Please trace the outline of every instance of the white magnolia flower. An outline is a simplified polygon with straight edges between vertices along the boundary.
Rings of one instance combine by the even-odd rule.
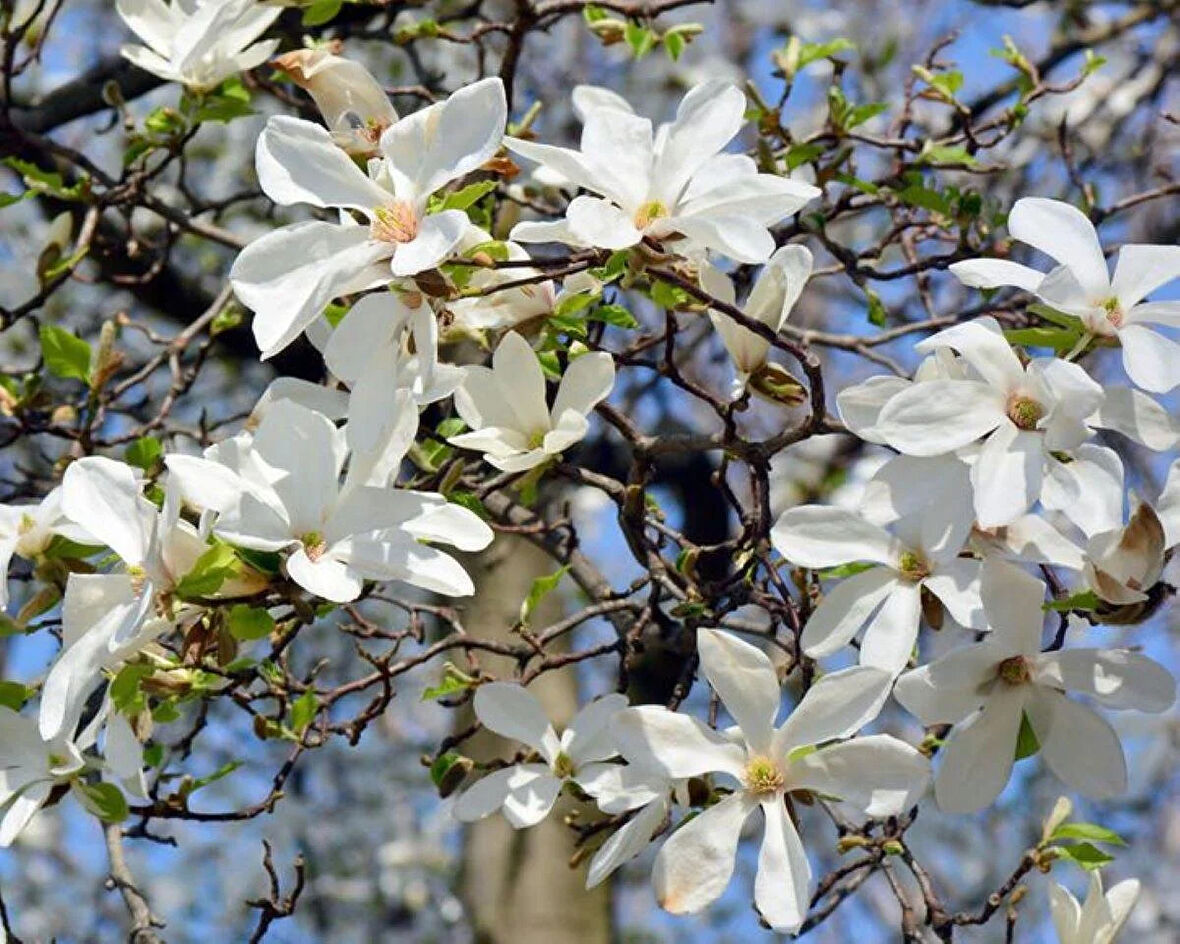
[[[113,780],[135,796],[144,796],[142,749],[127,720],[120,715],[109,714],[109,701],[94,721],[75,737],[65,731],[48,738],[43,735],[44,724],[21,715],[7,706],[0,706],[0,847],[8,847],[20,834],[58,786],[67,786],[84,806],[91,807],[82,778],[89,770],[101,770],[104,779]],[[99,728],[104,723],[106,731],[102,757],[83,753],[94,746]]]
[[[937,379],[911,384],[887,401],[876,420],[875,430],[889,445],[908,455],[935,456],[959,450],[983,439],[972,469],[976,516],[985,529],[1005,524],[1024,513],[1040,495],[1046,463],[1053,460],[1051,453],[1076,449],[1093,434],[1086,421],[1101,406],[1105,392],[1078,365],[1056,358],[1039,358],[1024,367],[992,318],[984,318],[946,329],[915,346],[923,354],[939,347],[954,347],[977,374],[973,379]]]
[[[895,674],[904,668],[913,652],[923,611],[922,592],[926,589],[944,605],[955,620],[966,627],[983,628],[983,615],[979,592],[979,561],[959,557],[971,525],[961,520],[951,529],[943,520],[930,516],[904,518],[892,523],[892,533],[857,514],[837,507],[810,505],[787,510],[770,531],[772,544],[788,561],[813,569],[865,562],[876,565],[839,581],[824,597],[805,625],[801,640],[806,654],[817,659],[842,649],[867,624],[860,649],[860,664],[875,666]]]
[[[363,225],[344,212],[342,222],[310,221],[287,225],[250,243],[237,258],[229,276],[240,300],[255,311],[254,334],[265,358],[284,348],[317,318],[334,298],[384,285],[394,277],[411,276],[436,266],[448,258],[463,239],[471,223],[460,209],[427,214],[429,196],[482,166],[499,149],[508,111],[501,81],[493,77],[462,88],[447,99],[398,120],[381,135],[378,147],[383,158],[371,161],[367,175],[337,146],[328,130],[317,124],[286,116],[271,117],[255,149],[257,170],[263,191],[279,205],[303,204],[354,212],[366,219]]]
[[[1104,893],[1100,871],[1094,870],[1089,873],[1089,886],[1084,904],[1080,904],[1074,896],[1060,884],[1052,883],[1049,888],[1050,908],[1059,944],[1111,944],[1115,941],[1135,904],[1140,892],[1140,882],[1133,878],[1119,883]]]
[[[72,735],[82,719],[88,699],[104,681],[105,673],[115,670],[155,639],[175,626],[173,620],[155,616],[152,610],[155,600],[136,579],[128,574],[75,574],[69,576],[62,606],[62,650],[51,666],[42,688],[39,722],[42,737],[48,741]]]
[[[1170,548],[1180,545],[1180,459],[1170,466],[1163,489],[1156,504],[1156,509],[1165,533],[1165,545]]]
[[[771,257],[751,290],[742,310],[747,316],[768,326],[777,334],[781,330],[812,272],[813,258],[807,247],[793,244],[779,248]],[[737,371],[734,394],[739,397],[748,385],[756,391],[761,387],[772,387],[775,374],[763,377],[760,373],[767,370],[771,343],[739,324],[723,313],[710,310],[710,319],[721,337]],[[714,297],[730,305],[737,304],[733,281],[713,266],[705,265],[701,271],[701,286]]]
[[[291,401],[278,401],[266,413],[253,438],[227,441],[204,458],[170,455],[164,460],[189,502],[219,513],[213,530],[232,545],[268,551],[290,551],[284,564],[291,579],[311,593],[336,603],[358,598],[365,580],[397,580],[450,596],[470,595],[474,589],[468,574],[454,558],[425,542],[447,543],[463,551],[481,550],[491,542],[492,531],[477,515],[435,494],[370,485],[368,475],[340,484],[349,436],[325,417]],[[379,420],[397,432],[397,414],[386,413]],[[405,402],[401,415],[408,409],[416,425],[416,411]],[[376,446],[373,455],[386,455]]]
[[[448,439],[458,447],[482,451],[487,462],[500,470],[513,472],[531,469],[560,454],[585,436],[589,428],[588,415],[609,393],[615,380],[612,355],[602,352],[587,353],[573,360],[564,372],[551,410],[547,405],[544,373],[536,355],[526,340],[515,332],[507,333],[493,355],[492,367],[468,367],[466,378],[455,396],[456,409],[471,431]]]
[[[28,560],[34,560],[43,554],[55,536],[60,535],[78,543],[93,541],[86,531],[66,518],[61,506],[61,488],[55,488],[38,503],[25,505],[0,505],[0,610],[7,606],[8,595],[6,575],[12,556],[18,556]]]
[[[658,240],[687,240],[690,246],[711,249],[742,263],[766,262],[775,248],[768,228],[821,194],[817,187],[787,178],[758,172],[754,160],[744,155],[721,152],[742,126],[747,101],[741,91],[725,81],[709,81],[696,86],[683,98],[674,121],[653,130],[651,121],[616,106],[592,105],[586,108],[580,151],[506,137],[509,149],[556,172],[569,183],[599,196],[577,196],[569,205],[563,221],[518,223],[510,236],[520,242],[561,242],[571,245],[623,250],[648,237]]]
[[[255,41],[281,13],[280,9],[250,0],[139,0],[117,0],[116,7],[122,19],[147,46],[124,44],[120,49],[121,54],[137,66],[166,80],[178,82],[198,92],[210,90],[232,75],[257,67],[267,60],[278,46],[279,40]]]
[[[685,806],[688,801],[684,780],[673,780],[657,769],[635,764],[611,766],[595,779],[590,788],[599,808],[608,815],[632,814],[597,851],[589,865],[586,882],[587,890],[597,886],[621,866],[643,852],[651,842],[657,830],[665,823],[672,809],[674,796]]]
[[[965,284],[982,289],[1013,285],[1038,296],[1049,306],[1080,318],[1088,332],[1099,337],[1116,337],[1123,348],[1123,364],[1133,383],[1146,390],[1165,393],[1180,384],[1180,345],[1146,325],[1153,324],[1180,328],[1180,302],[1143,302],[1150,293],[1180,276],[1180,246],[1124,245],[1112,278],[1094,226],[1080,210],[1064,202],[1040,198],[1023,198],[1016,203],[1008,218],[1010,235],[1052,257],[1060,265],[1047,274],[1014,262],[1000,259],[980,259],[955,263],[949,268]]]
[[[1175,701],[1175,683],[1169,672],[1153,660],[1130,650],[1075,649],[1041,652],[1044,585],[1015,566],[991,559],[984,566],[982,596],[991,631],[982,642],[950,652],[938,660],[900,676],[894,691],[899,702],[925,724],[954,724],[935,783],[938,806],[950,812],[972,812],[989,805],[1009,780],[1023,718],[1027,718],[1046,764],[1059,778],[1083,795],[1108,799],[1126,790],[1126,765],[1119,738],[1111,726],[1095,711],[1066,696],[1066,691],[1082,692],[1108,708],[1163,712]]]
[[[593,794],[593,783],[614,765],[605,763],[618,753],[610,737],[610,720],[628,704],[625,695],[609,694],[582,707],[559,737],[539,701],[531,692],[514,683],[497,682],[479,686],[474,697],[474,712],[486,729],[529,746],[540,755],[541,761],[517,764],[489,774],[470,786],[458,799],[453,810],[459,820],[470,823],[500,810],[515,829],[535,825],[547,816],[566,782],[572,782]]]
[[[322,48],[294,50],[276,58],[272,64],[312,96],[336,144],[352,155],[367,157],[376,155],[379,138],[399,117],[382,86],[364,66]]]
[[[861,665],[822,677],[780,727],[774,727],[782,699],[774,667],[765,653],[727,633],[700,628],[698,638],[701,669],[739,728],[723,735],[687,715],[649,706],[628,709],[618,715],[612,729],[621,754],[630,762],[657,768],[674,780],[713,773],[728,775],[737,784],[734,792],[680,826],[662,846],[652,876],[660,906],[674,913],[695,913],[720,897],[731,879],[742,826],[753,811],[761,807],[765,823],[753,898],[762,917],[777,931],[792,932],[802,924],[809,906],[811,869],[786,804],[790,794],[799,790],[837,798],[874,817],[895,815],[909,807],[924,789],[928,779],[928,762],[918,751],[890,736],[878,735],[846,740],[877,715],[888,693],[891,676],[883,670]]]

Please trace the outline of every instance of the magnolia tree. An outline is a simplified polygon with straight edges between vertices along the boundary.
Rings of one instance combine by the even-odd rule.
[[[653,903],[674,915],[708,914],[720,898],[774,931],[801,936],[876,898],[875,940],[1014,939],[1050,927],[1068,944],[1111,942],[1137,903],[1139,880],[1108,880],[1129,769],[1112,713],[1167,713],[1176,697],[1167,642],[1146,653],[1144,631],[1169,619],[1166,562],[1180,538],[1180,445],[1175,154],[1162,73],[1106,130],[1052,109],[1101,80],[1105,45],[1130,37],[1175,51],[1174,3],[1124,3],[1102,13],[1066,12],[1043,55],[1006,38],[981,92],[946,35],[894,81],[891,50],[862,55],[849,40],[780,35],[749,58],[752,80],[713,61],[653,89],[652,62],[690,60],[710,31],[680,14],[685,1],[410,4],[318,1],[296,10],[245,0],[118,0],[119,25],[97,10],[44,0],[4,8],[3,152],[13,179],[2,212],[32,233],[33,285],[4,303],[2,601],[10,652],[0,694],[0,841],[17,870],[47,818],[75,817],[80,836],[101,836],[131,941],[211,939],[153,895],[169,864],[127,849],[283,823],[288,797],[319,763],[346,768],[380,725],[416,724],[421,696],[459,719],[428,741],[416,779],[460,823],[501,816],[517,831],[558,826],[546,869],[574,868],[591,889],[621,869],[649,876]],[[993,849],[933,847],[913,838],[932,823],[946,830],[1014,794],[1006,813],[1030,838],[985,889],[966,896],[960,877]],[[549,559],[497,633],[474,631],[489,550],[506,541],[531,542]],[[251,925],[223,938],[261,940],[301,908],[305,866],[274,861],[268,845]],[[621,69],[604,85],[544,80],[554,34],[649,77],[634,97]],[[126,37],[114,60],[74,75],[54,39],[80,27]],[[557,714],[535,693],[553,676],[580,683],[579,710]],[[19,941],[27,892],[5,879],[4,930]],[[242,764],[269,770],[249,801],[222,790]],[[1097,823],[1080,818],[1071,797],[1103,801]],[[1055,779],[1056,805],[1029,785],[1042,769]],[[492,753],[473,746],[481,728],[502,737]],[[388,67],[392,54],[407,82],[387,88]]]

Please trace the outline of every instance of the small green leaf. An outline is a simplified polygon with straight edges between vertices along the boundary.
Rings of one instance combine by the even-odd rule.
[[[438,685],[426,687],[421,694],[421,701],[426,702],[461,693],[470,687],[469,682],[448,673]]]
[[[237,555],[231,546],[221,543],[216,543],[208,548],[197,560],[193,567],[177,584],[175,588],[176,595],[183,598],[207,597],[217,592],[225,581],[234,575],[237,565]]]
[[[1053,847],[1062,857],[1070,859],[1086,871],[1093,871],[1112,861],[1114,857],[1086,841],[1071,845]]]
[[[129,814],[128,804],[121,790],[115,784],[104,782],[88,784],[75,781],[74,785],[80,800],[87,809],[105,822],[116,823],[125,820]]]
[[[540,577],[534,579],[529,592],[521,606],[519,622],[523,626],[527,626],[532,614],[543,598],[556,588],[565,574],[569,571],[569,566],[564,566],[552,574]]]
[[[163,446],[157,438],[150,436],[144,436],[135,440],[126,447],[124,458],[128,463],[148,472],[155,468],[163,453]]]
[[[243,604],[236,604],[229,610],[227,618],[227,626],[232,636],[240,641],[251,641],[267,637],[272,633],[275,627],[275,622],[267,610],[253,607]]]
[[[293,702],[290,708],[290,726],[298,735],[302,735],[314,719],[319,707],[318,699],[314,691],[310,689]]]
[[[617,327],[625,329],[633,329],[638,327],[639,323],[628,309],[618,304],[607,304],[598,306],[587,315],[587,320],[598,321]]]
[[[1095,593],[1091,589],[1072,594],[1064,598],[1052,600],[1043,604],[1043,609],[1056,612],[1085,611],[1092,611],[1098,609],[1100,601]]]
[[[1022,719],[1015,752],[1015,760],[1020,760],[1033,755],[1040,750],[1040,745],[1026,714],[1022,714]]]
[[[153,667],[145,664],[133,664],[122,667],[109,686],[109,695],[114,706],[120,712],[127,715],[134,715],[146,707],[146,699],[141,687],[142,681],[153,673]]]
[[[334,19],[339,12],[343,4],[343,0],[315,0],[303,10],[301,22],[303,26],[317,26],[322,25]]]
[[[683,52],[686,44],[686,40],[682,34],[674,32],[669,32],[662,37],[662,44],[668,56],[673,62],[677,61]]]
[[[88,343],[62,328],[51,325],[42,325],[39,332],[43,359],[49,371],[56,376],[67,379],[76,379],[88,384],[90,375],[91,349]]]
[[[811,143],[801,143],[793,145],[786,151],[786,162],[788,170],[793,171],[803,164],[813,162],[827,150],[823,144],[816,142]]]
[[[32,692],[24,684],[3,679],[0,683],[0,705],[6,706],[14,711],[19,711]]]
[[[485,520],[490,520],[491,516],[484,504],[474,493],[463,490],[452,490],[446,496],[449,501],[467,509]]]
[[[1070,822],[1058,826],[1049,837],[1051,841],[1066,840],[1082,840],[1120,846],[1125,846],[1126,842],[1119,834],[1109,829],[1096,824],[1081,822]]]
[[[587,3],[583,8],[582,13],[584,21],[589,24],[599,21],[608,17],[607,13],[603,8],[591,3]]]
[[[877,327],[883,327],[887,324],[888,318],[888,313],[878,293],[871,289],[866,289],[866,293],[868,300],[868,307],[867,318],[869,323]]]
[[[209,785],[224,778],[241,766],[241,762],[234,760],[225,763],[213,772],[202,777],[191,780],[186,789],[186,796],[197,790]]]
[[[625,30],[624,37],[635,58],[639,59],[646,55],[653,48],[656,37],[652,30],[633,21],[628,21]]]

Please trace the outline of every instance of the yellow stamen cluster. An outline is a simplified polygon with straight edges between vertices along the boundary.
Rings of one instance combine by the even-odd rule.
[[[1027,660],[1022,656],[1014,656],[1000,662],[996,668],[996,676],[1007,685],[1012,686],[1027,684],[1031,679],[1031,671]]]
[[[571,758],[564,752],[560,752],[554,760],[552,767],[554,775],[560,778],[568,778],[575,774],[575,766]]]
[[[1026,431],[1036,430],[1039,422],[1045,415],[1044,407],[1037,401],[1027,396],[1020,395],[1012,398],[1008,404],[1007,416],[1020,429]]]
[[[916,582],[925,578],[930,574],[929,565],[920,554],[908,550],[901,553],[899,561],[901,574],[909,580]]]
[[[764,795],[776,793],[784,788],[785,780],[784,775],[776,763],[769,758],[762,756],[754,756],[747,764],[744,777],[746,789],[751,793],[757,795]]]
[[[413,207],[404,201],[397,201],[389,205],[374,209],[375,218],[370,227],[371,236],[375,240],[400,244],[410,242],[418,236],[419,222]]]
[[[327,547],[322,535],[318,532],[312,532],[305,533],[300,539],[302,544],[309,559],[314,562],[318,561],[326,551]]]
[[[666,205],[660,201],[654,200],[645,203],[636,211],[633,222],[637,229],[644,230],[656,220],[669,215]]]
[[[1122,328],[1125,316],[1120,303],[1117,297],[1111,297],[1104,301],[1102,306],[1105,310],[1107,319],[1112,326],[1116,328]]]

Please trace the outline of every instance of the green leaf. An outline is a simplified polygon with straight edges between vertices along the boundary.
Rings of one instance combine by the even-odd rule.
[[[534,579],[529,592],[521,606],[519,622],[521,626],[527,626],[532,614],[543,598],[556,588],[565,574],[569,571],[570,567],[564,566],[552,574],[540,577]]]
[[[797,68],[801,69],[821,59],[828,59],[842,52],[855,50],[856,45],[846,38],[838,38],[824,43],[805,43],[800,47]]]
[[[242,604],[236,604],[229,610],[227,618],[227,626],[232,636],[241,641],[252,641],[269,636],[275,628],[275,622],[267,610]]]
[[[1073,349],[1081,339],[1082,329],[1080,324],[1066,328],[1052,327],[1037,327],[1018,329],[1008,329],[1003,332],[1006,339],[1012,344],[1030,347],[1049,348],[1059,352],[1067,352]]]
[[[146,698],[141,688],[142,681],[153,673],[153,667],[145,664],[133,664],[122,667],[110,684],[109,693],[112,703],[119,712],[128,715],[135,715],[146,706]]]
[[[686,44],[686,40],[682,34],[674,32],[668,32],[662,38],[662,44],[668,56],[673,62],[677,61],[683,52]]]
[[[290,708],[290,726],[297,734],[302,735],[315,718],[319,705],[318,699],[314,691],[309,689],[293,702]]]
[[[23,684],[17,682],[2,680],[0,684],[0,705],[6,706],[14,711],[19,711],[31,694],[31,690]]]
[[[241,766],[241,762],[236,760],[227,762],[211,773],[202,777],[191,780],[186,789],[186,796],[197,790],[209,785],[224,778]]]
[[[979,162],[964,147],[932,145],[928,140],[917,158],[918,163],[945,165],[962,165],[970,167],[977,166]]]
[[[1099,849],[1095,846],[1087,842],[1081,842],[1073,845],[1052,847],[1063,857],[1070,859],[1086,871],[1093,871],[1112,861],[1114,857]]]
[[[845,129],[852,129],[866,122],[872,118],[887,111],[889,107],[887,103],[868,103],[851,107],[847,112],[842,123]]]
[[[867,562],[852,562],[823,569],[818,572],[822,578],[827,579],[846,578],[873,568],[878,565]]]
[[[67,186],[59,172],[44,170],[33,163],[16,157],[8,157],[1,162],[21,175],[24,183],[31,191],[48,194],[67,200],[79,200],[89,191],[89,178],[82,174],[75,184]]]
[[[1063,327],[1077,327],[1080,333],[1082,326],[1080,319],[1075,316],[1064,313],[1041,303],[1033,303],[1028,306],[1027,310],[1030,314],[1034,314],[1043,319]]]
[[[660,280],[654,280],[650,289],[650,295],[654,303],[664,308],[675,309],[686,306],[690,299],[687,293],[678,287]]]
[[[1040,750],[1040,745],[1026,714],[1022,714],[1022,719],[1015,752],[1015,760],[1020,760],[1033,755]]]
[[[160,703],[153,708],[152,713],[152,717],[155,722],[162,724],[174,722],[180,718],[180,713],[176,705],[173,701],[166,701]]]
[[[868,300],[868,307],[867,318],[869,323],[877,327],[883,327],[887,324],[888,318],[888,312],[883,303],[878,293],[871,289],[866,289],[866,293]]]
[[[143,756],[144,762],[148,767],[159,768],[163,762],[164,756],[164,748],[162,744],[157,743],[153,743],[144,746],[143,751]]]
[[[812,162],[827,150],[821,142],[793,144],[786,152],[786,162],[788,170],[793,171],[803,164]]]
[[[586,316],[587,320],[598,321],[617,327],[625,329],[633,329],[638,327],[639,323],[627,308],[617,304],[605,304],[597,307]]]
[[[951,215],[951,208],[949,200],[941,193],[918,184],[910,184],[896,194],[899,199],[911,206],[915,206],[945,215]]]
[[[88,545],[73,541],[61,535],[54,535],[43,553],[45,557],[53,559],[84,559],[92,557],[104,549],[102,545]]]
[[[1066,840],[1082,840],[1120,846],[1125,846],[1126,842],[1119,834],[1109,829],[1096,824],[1081,822],[1070,822],[1058,826],[1049,837],[1051,841]]]
[[[1043,606],[1044,610],[1059,612],[1082,611],[1094,611],[1100,606],[1100,602],[1096,594],[1091,589],[1072,594],[1067,597],[1046,602]]]
[[[474,493],[463,490],[452,490],[446,496],[449,501],[467,509],[485,520],[490,520],[491,516],[481,500]]]
[[[657,36],[652,30],[633,21],[628,21],[625,28],[624,37],[635,58],[639,59],[646,55],[653,47]]]
[[[157,438],[150,436],[145,436],[137,439],[127,446],[124,457],[127,462],[147,472],[155,468],[163,453],[163,446]]]
[[[91,349],[88,343],[62,328],[51,325],[41,325],[40,336],[42,355],[49,371],[56,376],[67,379],[76,379],[88,384],[90,375]]]
[[[195,122],[229,122],[235,119],[253,114],[250,102],[250,94],[239,78],[235,77],[228,80],[216,90],[201,98],[193,116]]]
[[[438,685],[425,688],[421,696],[421,701],[426,702],[457,694],[464,691],[470,687],[470,683],[452,674],[446,674]]]
[[[608,17],[608,13],[602,8],[592,3],[586,5],[582,11],[583,18],[586,23],[591,24]]]
[[[274,575],[280,572],[281,558],[278,552],[262,551],[246,548],[236,548],[235,552],[238,557],[253,569],[267,575]]]
[[[129,814],[128,804],[121,790],[112,783],[102,782],[88,784],[75,781],[74,785],[83,804],[91,812],[105,822],[116,823],[125,820]]]
[[[303,26],[317,26],[325,24],[337,16],[343,4],[343,0],[314,0],[311,4],[304,9],[301,22]]]
[[[439,196],[431,202],[430,212],[440,212],[445,210],[456,209],[465,211],[483,197],[494,190],[498,183],[494,180],[485,180],[473,183],[454,192]]]
[[[559,318],[563,318],[575,314],[590,305],[595,297],[589,293],[578,293],[563,297],[554,308],[553,315]]]
[[[181,598],[207,597],[217,592],[225,581],[234,575],[237,565],[237,556],[233,548],[227,544],[217,543],[208,548],[197,560],[193,567],[176,585],[175,594]]]
[[[0,192],[0,209],[7,207],[22,201],[27,197],[31,195],[31,191],[26,191],[19,194],[14,194],[6,192]]]

